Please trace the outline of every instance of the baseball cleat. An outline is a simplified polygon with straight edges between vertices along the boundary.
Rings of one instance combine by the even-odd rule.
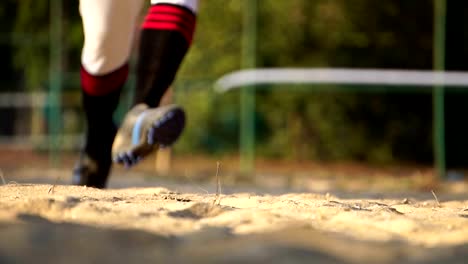
[[[136,164],[145,157],[157,149],[170,146],[178,139],[182,132],[185,125],[185,113],[179,106],[171,105],[154,108],[150,108],[144,104],[138,104],[128,112],[124,119],[123,123],[118,131],[113,144],[112,151],[112,158],[115,163],[121,164],[130,167]]]
[[[105,188],[108,177],[110,173],[112,163],[109,156],[108,160],[98,161],[91,158],[86,154],[82,153],[79,160],[75,166],[72,173],[72,185],[80,185],[97,188]]]

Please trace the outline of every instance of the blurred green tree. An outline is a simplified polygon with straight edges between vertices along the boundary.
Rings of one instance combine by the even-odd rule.
[[[270,90],[264,89],[258,92],[258,125],[259,155],[305,159],[357,159],[369,161],[386,162],[397,160],[414,160],[427,162],[432,159],[431,123],[432,117],[430,94],[403,93],[390,94],[309,92],[286,86],[281,89]],[[351,67],[417,69],[432,69],[432,3],[428,1],[371,1],[319,0],[315,1],[299,0],[283,1],[259,0],[259,28],[257,61],[260,67]],[[224,1],[222,8],[214,2],[203,1],[196,41],[180,76],[217,76],[239,68],[240,62],[241,21],[242,1]],[[214,150],[218,147],[224,152],[229,145],[234,152],[238,139],[234,129],[238,127],[238,95],[234,92],[229,96],[215,97],[209,93],[198,99],[209,104],[197,103],[198,107],[204,104],[203,112],[194,107],[189,113],[198,116],[197,131],[210,131],[207,141],[185,136],[184,144],[197,142],[197,149]],[[193,103],[189,98],[185,103],[190,108]],[[223,128],[228,126],[230,133],[222,132]],[[189,89],[183,93],[200,93]],[[206,113],[203,118],[197,114],[201,112]],[[414,149],[414,143],[421,147]]]
[[[353,159],[376,162],[409,161],[428,162],[432,161],[432,101],[430,93],[365,93],[325,92],[335,86],[326,87],[319,92],[284,85],[279,89],[260,89],[257,93],[257,126],[258,154],[263,156],[300,159]],[[420,0],[398,0],[386,1],[364,0],[291,0],[287,1],[269,0],[259,0],[257,61],[259,67],[341,67],[366,68],[432,69],[432,40],[433,10],[432,1]],[[194,44],[178,75],[176,99],[188,109],[189,126],[177,149],[185,153],[235,153],[237,149],[239,118],[238,113],[239,97],[236,91],[223,96],[214,94],[210,86],[215,79],[226,73],[240,68],[242,29],[242,0],[202,0]],[[25,86],[29,89],[37,89],[47,83],[49,10],[47,0],[24,0],[20,1],[4,1],[0,6],[0,13],[6,4],[16,5],[16,13],[3,13],[2,18],[14,20],[12,37],[15,41],[14,52],[14,65],[24,73]],[[64,72],[77,72],[82,42],[82,35],[77,1],[64,1]],[[76,79],[74,84],[66,83],[66,87],[77,88]]]

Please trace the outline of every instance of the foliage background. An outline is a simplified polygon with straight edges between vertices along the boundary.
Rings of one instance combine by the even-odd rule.
[[[381,93],[371,93],[358,89],[355,93],[344,92],[336,86],[326,86],[322,88],[282,86],[274,89],[263,87],[257,91],[257,155],[272,158],[308,160],[356,160],[382,164],[397,162],[409,162],[432,163],[432,97],[431,93],[393,92],[383,89]],[[257,59],[257,67],[335,67],[401,69],[432,69],[433,1],[423,0],[313,0],[259,0]],[[237,153],[239,118],[239,95],[236,91],[221,95],[212,93],[212,83],[222,75],[240,68],[241,53],[243,0],[202,0],[194,43],[179,73],[175,84],[177,101],[186,107],[189,118],[188,128],[176,149],[180,153],[222,155],[228,155]],[[3,59],[0,92],[12,90],[47,91],[49,56],[48,43],[49,3],[45,0],[5,0],[0,4],[1,54]],[[65,91],[79,91],[79,85],[76,74],[79,68],[82,34],[77,1],[64,1],[63,35]],[[465,70],[467,49],[465,44],[466,4],[448,0],[447,63],[448,69]],[[466,111],[462,106],[466,100],[464,94],[447,95],[447,146],[450,152],[449,166],[464,166],[465,136],[468,129],[459,119]],[[1,131],[8,131],[6,124]]]

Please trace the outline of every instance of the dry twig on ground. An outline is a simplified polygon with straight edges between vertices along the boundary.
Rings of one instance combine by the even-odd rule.
[[[2,184],[5,185],[6,185],[6,183],[3,173],[3,172],[0,168],[0,177],[2,180]]]
[[[218,160],[217,164],[216,175],[216,182],[217,186],[216,190],[216,194],[215,198],[213,202],[213,206],[217,204],[218,205],[220,205],[221,199],[221,183],[219,175],[220,166],[220,162]]]
[[[441,205],[437,196],[433,190],[431,190],[431,192],[434,197],[438,207],[441,207]]]
[[[48,189],[48,194],[52,193],[53,195],[55,187],[58,183],[61,177],[61,175],[59,175],[56,179],[54,184]]]

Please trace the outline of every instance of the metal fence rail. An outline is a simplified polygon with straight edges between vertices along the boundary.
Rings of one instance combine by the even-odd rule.
[[[235,88],[246,86],[289,84],[334,84],[357,85],[377,85],[400,86],[415,86],[415,88],[428,89],[432,90],[435,85],[447,86],[461,88],[468,86],[468,72],[445,72],[414,70],[384,70],[376,69],[316,68],[271,68],[269,69],[258,69],[242,70],[226,74],[216,81],[214,89],[218,92],[225,92]]]
[[[51,94],[46,92],[5,92],[0,94],[0,108],[4,109],[27,110],[27,118],[23,119],[28,123],[22,125],[21,131],[15,131],[13,135],[0,135],[0,144],[13,148],[51,150],[51,146],[52,142],[58,142],[60,150],[73,150],[80,147],[82,139],[82,133],[77,131],[69,132],[62,131],[59,135],[50,133],[50,128],[49,124],[52,122],[64,123],[60,121],[66,118],[61,112],[65,109],[75,109],[80,106],[80,97],[78,92],[72,92],[62,93],[60,109],[53,109],[57,107],[51,101]],[[52,110],[59,112],[58,118],[51,121],[46,113]],[[12,121],[17,124],[18,120]]]
[[[435,91],[447,87],[454,87],[457,89],[464,89],[468,88],[468,73],[462,72],[425,71],[415,70],[388,70],[366,69],[328,69],[324,68],[316,69],[311,69],[303,68],[299,69],[285,68],[275,68],[271,69],[256,69],[236,71],[223,76],[217,80],[214,86],[215,91],[222,93],[235,89],[243,87],[248,87],[254,89],[260,85],[294,84],[301,85],[309,84],[312,89],[318,84],[335,84],[348,85],[341,88],[350,91],[354,91],[358,88],[349,85],[381,85],[398,87],[403,86],[421,91]],[[434,142],[435,148],[434,153],[437,166],[441,175],[445,175],[445,146],[443,137],[445,128],[443,118],[444,114],[443,104],[438,104],[434,103],[434,119],[437,123],[436,115],[442,118],[439,125],[434,126],[435,137]],[[245,131],[253,128],[250,126],[244,126],[244,122],[241,120],[241,133],[250,135],[252,143],[254,140],[254,131]],[[240,146],[240,148],[248,149],[249,153],[254,153],[254,145],[248,146]],[[253,164],[253,159],[245,161]]]

